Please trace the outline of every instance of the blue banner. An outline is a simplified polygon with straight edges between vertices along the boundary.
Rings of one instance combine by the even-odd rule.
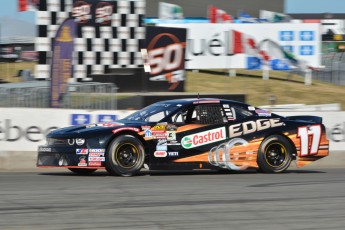
[[[52,108],[61,108],[63,96],[66,92],[68,79],[73,77],[73,73],[72,58],[74,46],[74,39],[76,36],[76,24],[73,19],[66,19],[60,26],[56,34],[53,44],[52,52],[51,73],[51,91],[50,104]]]
[[[256,57],[247,57],[247,69],[250,70],[254,70],[261,69],[261,62],[260,58]]]
[[[271,66],[272,70],[289,70],[290,68],[287,62],[283,60],[279,59],[274,59],[272,60],[271,61]]]

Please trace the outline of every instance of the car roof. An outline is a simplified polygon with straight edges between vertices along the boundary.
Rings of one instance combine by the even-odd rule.
[[[180,104],[184,106],[186,105],[199,104],[229,104],[241,106],[249,106],[246,104],[241,102],[230,100],[215,98],[184,98],[182,99],[167,100],[163,101],[157,102],[157,104],[162,104],[166,103],[173,104]]]

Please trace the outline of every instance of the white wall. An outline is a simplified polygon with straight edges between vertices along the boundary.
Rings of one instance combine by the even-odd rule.
[[[36,151],[38,145],[45,144],[45,138],[46,134],[53,129],[60,128],[72,125],[72,118],[79,118],[78,120],[80,124],[87,121],[85,119],[89,116],[91,123],[105,123],[115,116],[119,119],[133,112],[134,111],[112,111],[106,110],[100,111],[81,110],[59,109],[43,109],[21,108],[1,108],[0,117],[0,151]],[[99,115],[105,115],[107,119],[103,122],[99,122],[98,119]]]

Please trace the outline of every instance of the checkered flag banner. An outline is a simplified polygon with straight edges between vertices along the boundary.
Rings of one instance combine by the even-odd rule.
[[[78,24],[77,37],[74,42],[73,64],[74,70],[74,75],[72,81],[76,81],[86,79],[89,74],[102,74],[107,73],[109,69],[116,68],[130,68],[143,67],[143,63],[140,48],[145,38],[145,28],[142,23],[145,12],[145,0],[135,0],[131,1],[121,0],[115,1],[99,0],[47,0],[45,1],[40,1],[36,12],[37,22],[37,35],[35,43],[35,48],[39,55],[39,62],[36,68],[36,73],[35,77],[38,79],[49,79],[53,39],[57,30],[61,24],[66,18],[73,17]]]

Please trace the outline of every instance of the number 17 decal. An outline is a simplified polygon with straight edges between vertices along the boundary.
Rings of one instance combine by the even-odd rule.
[[[299,127],[297,137],[301,139],[300,140],[301,156],[316,155],[318,152],[319,145],[321,140],[321,125],[312,125],[314,126],[309,126]]]

